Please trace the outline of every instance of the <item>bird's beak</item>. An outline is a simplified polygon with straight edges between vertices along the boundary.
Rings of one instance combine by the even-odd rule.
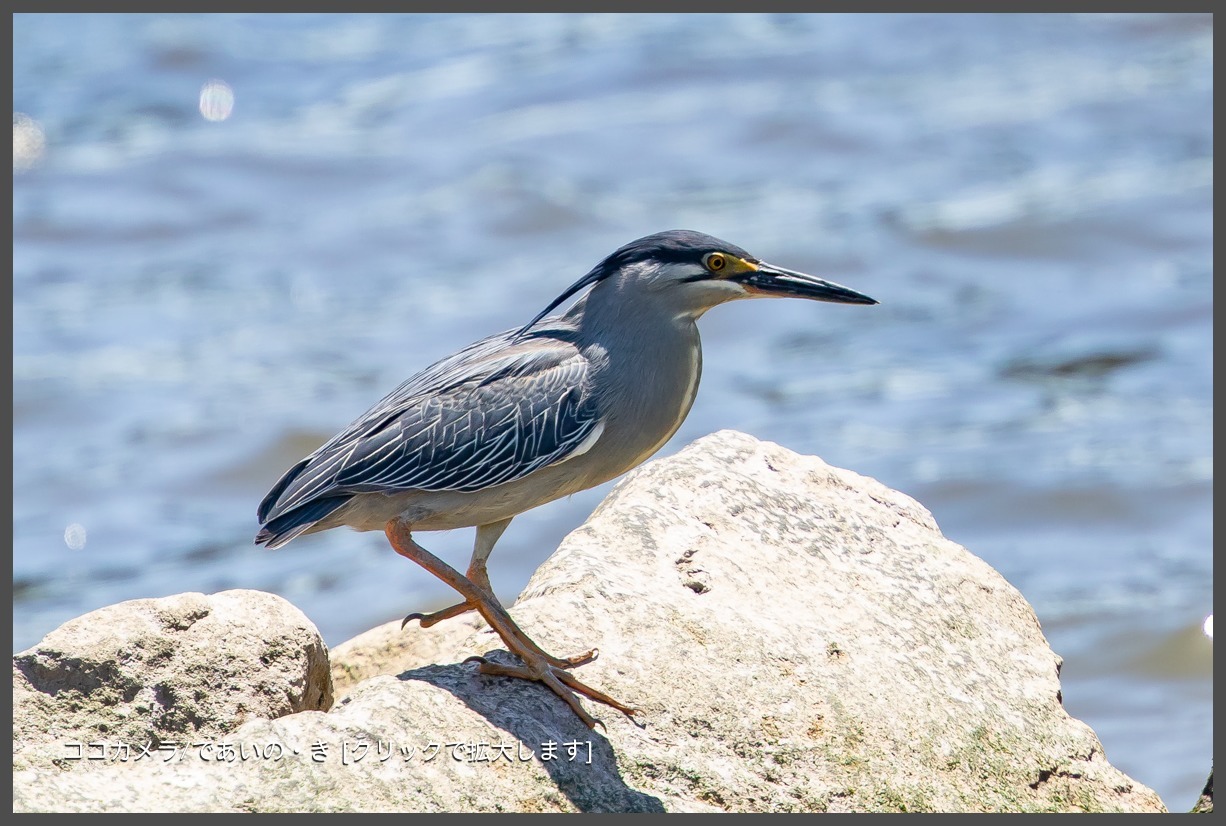
[[[822,301],[871,305],[880,303],[874,299],[836,283],[762,262],[754,262],[750,271],[735,277],[752,295],[763,296],[798,297]]]

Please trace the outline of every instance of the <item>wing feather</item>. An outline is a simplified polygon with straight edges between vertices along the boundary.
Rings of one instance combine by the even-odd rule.
[[[513,342],[509,333],[484,340],[420,373],[395,390],[285,476],[261,505],[260,516],[263,523],[316,500],[358,493],[405,491],[473,491],[519,479],[534,471],[569,458],[598,425],[599,411],[589,387],[589,362],[574,345],[558,337],[540,336]]]

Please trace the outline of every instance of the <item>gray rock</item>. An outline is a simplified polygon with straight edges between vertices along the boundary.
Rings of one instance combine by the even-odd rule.
[[[1155,794],[1108,764],[1095,734],[1061,707],[1057,657],[1049,648],[1030,605],[997,572],[940,533],[931,515],[915,501],[868,478],[739,434],[723,431],[632,473],[533,576],[512,614],[545,650],[570,655],[599,645],[600,659],[577,670],[579,678],[644,711],[636,722],[587,701],[608,729],[588,731],[560,700],[538,684],[481,675],[461,659],[473,652],[509,659],[496,635],[482,626],[404,630],[406,639],[438,631],[417,650],[388,643],[389,628],[348,644],[338,666],[351,682],[347,696],[327,713],[309,711],[245,723],[225,736],[230,745],[247,747],[249,759],[215,759],[229,751],[190,749],[170,760],[146,760],[69,773],[30,763],[13,775],[16,810],[318,811],[1166,811]]]
[[[403,628],[398,619],[365,632],[333,648],[330,653],[333,684],[337,697],[342,697],[365,679],[382,674],[394,675],[420,667],[454,660],[464,642],[485,626],[484,622],[474,611],[424,630],[414,623]],[[470,647],[465,655],[481,653],[474,647]]]
[[[275,595],[251,590],[233,590],[209,596],[191,592],[166,598],[133,600],[104,608],[65,623],[35,646],[13,657],[14,768],[52,764],[63,769],[95,765],[107,747],[90,743],[126,744],[134,755],[147,746],[155,752],[163,741],[217,738],[249,719],[271,719],[306,710],[327,710],[333,701],[326,646],[313,624],[294,605]]]

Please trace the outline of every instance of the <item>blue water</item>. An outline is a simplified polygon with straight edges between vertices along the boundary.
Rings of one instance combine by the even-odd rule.
[[[332,530],[271,553],[253,546],[255,504],[281,472],[417,369],[482,335],[523,323],[607,252],[645,233],[681,226],[712,233],[773,262],[844,282],[881,300],[875,308],[759,300],[715,309],[703,319],[706,372],[695,409],[663,455],[719,428],[735,428],[876,478],[921,500],[949,535],[997,568],[1030,600],[1059,655],[1066,708],[1097,731],[1109,760],[1180,810],[1190,808],[1211,765],[1211,643],[1199,629],[1212,607],[1212,18],[1204,15],[1000,16],[535,16],[17,15],[14,24],[14,387],[14,651],[29,647],[64,620],[119,600],[240,587],[276,591],[300,605],[332,646],[381,622],[448,601],[446,588],[390,551],[381,536]],[[492,555],[492,583],[508,601],[609,486],[519,516]],[[201,89],[215,79],[233,91],[233,112],[216,122],[201,116]],[[466,564],[471,531],[428,535],[428,546],[458,566]],[[224,114],[224,94],[210,93],[208,112]]]

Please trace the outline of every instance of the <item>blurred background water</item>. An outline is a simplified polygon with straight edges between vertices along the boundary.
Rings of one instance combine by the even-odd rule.
[[[707,371],[693,412],[662,455],[719,428],[735,428],[879,479],[928,506],[947,535],[991,563],[1030,600],[1063,664],[1064,705],[1096,730],[1111,761],[1181,811],[1193,804],[1211,764],[1211,642],[1200,629],[1212,606],[1212,19],[1210,15],[976,16],[375,16],[17,15],[14,19],[14,555],[14,651],[27,648],[66,619],[120,600],[243,587],[278,592],[302,608],[333,646],[376,624],[450,601],[445,586],[390,551],[381,535],[332,530],[272,552],[252,546],[256,504],[279,474],[413,372],[479,336],[521,324],[608,252],[637,236],[672,227],[705,230],[775,263],[835,279],[881,300],[874,308],[763,300],[720,307],[702,319]],[[511,601],[536,567],[608,492],[608,485],[520,516],[492,556],[492,582]],[[426,545],[459,567],[467,563],[472,531],[426,535]]]

